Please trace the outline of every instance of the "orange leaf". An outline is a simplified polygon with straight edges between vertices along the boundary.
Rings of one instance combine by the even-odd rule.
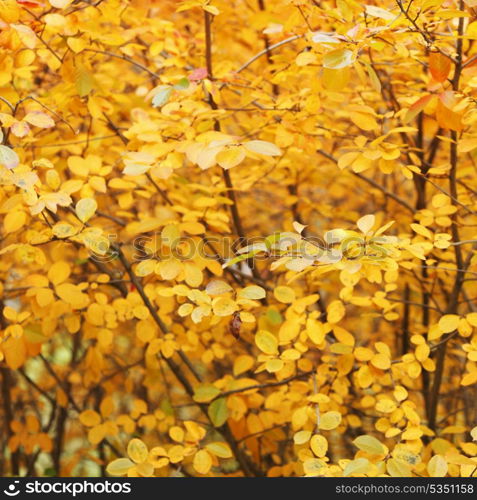
[[[431,52],[429,59],[429,68],[433,79],[437,82],[444,82],[447,78],[451,69],[451,61],[449,58],[438,52]]]
[[[463,127],[460,114],[456,113],[449,108],[443,104],[441,99],[439,99],[436,110],[436,115],[437,121],[440,127],[456,131],[461,131]]]

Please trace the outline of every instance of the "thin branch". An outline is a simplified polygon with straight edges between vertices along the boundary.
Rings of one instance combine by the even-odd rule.
[[[238,389],[231,390],[223,392],[217,395],[212,401],[235,394],[246,392],[250,390],[261,389],[280,386],[285,385],[294,380],[305,378],[313,374],[316,370],[311,370],[309,371],[300,373],[296,375],[287,378],[280,381],[269,382],[265,383],[252,385]]]
[[[390,191],[372,179],[363,175],[363,174],[352,171],[350,172],[358,178],[366,182],[382,192],[386,197],[389,197],[412,213],[414,213],[413,207],[405,200],[401,198],[397,195],[391,191]],[[317,153],[323,156],[336,164],[339,162],[333,155],[321,150],[317,150]]]
[[[125,61],[142,70],[146,72],[156,79],[160,79],[160,75],[156,73],[140,63],[125,55],[116,54],[112,52],[108,51],[94,49],[86,48],[85,47],[84,51],[105,55]]]
[[[267,47],[261,51],[256,54],[236,70],[236,73],[239,73],[250,66],[254,62],[261,57],[282,46],[292,42],[303,37],[303,35],[294,35],[290,37]]]

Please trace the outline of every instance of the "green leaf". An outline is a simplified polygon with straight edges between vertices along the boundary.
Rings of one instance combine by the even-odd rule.
[[[215,398],[219,393],[220,395],[220,390],[216,387],[210,384],[204,384],[199,386],[195,388],[193,399],[197,402],[201,403],[205,403],[210,401]]]
[[[174,414],[174,409],[169,399],[164,399],[161,403],[161,405],[160,406],[162,411],[168,416],[173,416]]]
[[[208,409],[208,414],[212,423],[216,427],[221,427],[226,421],[228,417],[228,411],[226,402],[226,398],[219,398],[211,403]]]
[[[74,260],[74,264],[80,266],[78,265],[83,265],[89,262],[89,259],[87,258],[79,258]]]
[[[272,308],[267,311],[266,315],[267,319],[271,324],[276,325],[277,325],[283,322],[283,317],[279,311],[273,308]]]
[[[224,264],[221,266],[224,268],[229,267],[239,262],[246,260],[251,257],[252,257],[263,250],[257,249],[259,250],[253,250],[247,253],[243,254],[240,255],[228,261]]]
[[[274,233],[266,238],[265,240],[265,244],[268,250],[270,250],[275,244],[279,242],[281,237],[281,233],[277,232]]]
[[[178,81],[173,87],[176,90],[184,90],[188,88],[190,84],[190,83],[187,77],[184,77]]]

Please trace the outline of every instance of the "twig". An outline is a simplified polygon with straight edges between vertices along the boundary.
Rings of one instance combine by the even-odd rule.
[[[277,381],[259,384],[247,386],[239,389],[236,389],[223,392],[217,395],[212,401],[224,397],[235,394],[246,392],[250,390],[261,389],[280,386],[285,385],[290,382],[301,378],[305,378],[309,376],[315,372],[315,370],[311,370],[309,371],[300,373],[296,375],[287,378],[280,381]]]
[[[236,70],[236,73],[240,73],[258,59],[264,55],[268,54],[275,49],[292,42],[303,37],[303,35],[294,35],[290,37],[267,47],[255,55]]]
[[[113,52],[94,49],[86,48],[85,47],[84,51],[105,55],[125,61],[137,67],[146,72],[156,79],[160,79],[160,75],[151,70],[150,69],[127,56],[113,53]]]
[[[350,172],[358,178],[366,182],[379,190],[387,197],[389,197],[412,213],[414,213],[414,209],[412,207],[408,202],[389,190],[382,186],[378,183],[372,179],[363,175],[363,174],[352,171]],[[321,150],[317,150],[317,153],[323,156],[336,164],[338,163],[338,160],[332,155]]]

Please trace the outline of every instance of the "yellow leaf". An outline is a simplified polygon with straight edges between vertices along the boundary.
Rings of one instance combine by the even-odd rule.
[[[297,445],[301,445],[309,441],[311,437],[311,431],[306,430],[302,430],[297,432],[294,434],[294,443]]]
[[[245,143],[242,145],[249,151],[255,153],[261,154],[267,156],[280,156],[283,152],[274,144],[266,141],[258,140],[253,140]]]
[[[340,327],[334,324],[333,329],[333,333],[338,342],[346,346],[354,346],[355,342],[355,337],[354,339],[353,335],[343,328]]]
[[[389,474],[393,477],[411,477],[411,470],[407,464],[403,460],[392,458],[387,461],[386,467]]]
[[[346,477],[356,474],[363,474],[369,471],[370,463],[367,459],[363,458],[359,458],[349,462],[346,466],[342,474]]]
[[[275,297],[279,302],[286,303],[292,303],[295,299],[295,291],[291,288],[287,286],[277,286],[274,290],[273,292]]]
[[[26,114],[23,120],[34,126],[41,128],[50,128],[56,125],[54,121],[48,114],[40,111],[33,111]]]
[[[189,303],[185,303],[180,306],[177,311],[179,316],[183,317],[187,316],[192,313],[193,309],[193,305]]]
[[[328,443],[325,437],[319,434],[314,434],[310,441],[310,445],[311,449],[315,455],[319,458],[325,457],[328,450]]]
[[[350,77],[350,71],[349,66],[341,69],[331,69],[325,67],[323,70],[323,83],[325,88],[335,91],[338,91],[344,88],[348,84]]]
[[[48,271],[48,278],[53,285],[57,285],[65,281],[70,276],[71,270],[70,265],[65,261],[59,261],[52,264]]]
[[[72,37],[68,37],[67,42],[68,47],[75,53],[79,53],[84,50],[87,46],[88,45],[87,41],[80,38]]]
[[[183,268],[182,264],[177,258],[172,257],[158,263],[155,267],[155,272],[159,274],[163,280],[172,280],[176,278],[181,272]],[[189,274],[189,280],[191,277]]]
[[[216,162],[223,168],[227,170],[234,167],[242,162],[246,155],[243,146],[228,146],[223,150],[218,153],[215,158]]]
[[[351,50],[347,49],[337,49],[329,52],[324,55],[323,60],[323,64],[324,68],[331,69],[335,70],[344,68],[350,65],[354,62],[355,56]]]
[[[231,450],[228,444],[224,442],[211,442],[213,443],[209,443],[205,446],[208,451],[214,455],[220,458],[231,458],[233,455]]]
[[[472,385],[477,382],[477,370],[475,370],[471,372],[464,375],[461,380],[461,385],[463,386],[467,386]]]
[[[77,202],[75,208],[76,214],[83,223],[90,219],[95,213],[97,208],[97,204],[95,200],[91,198],[83,198]]]
[[[107,473],[113,476],[122,476],[128,474],[128,471],[135,465],[132,461],[127,458],[120,458],[115,460],[108,465],[106,469]]]
[[[72,3],[73,0],[49,0],[49,2],[52,6],[53,7],[60,9],[64,8],[68,6]]]
[[[249,370],[253,367],[254,363],[254,359],[252,356],[246,355],[241,355],[237,357],[236,357],[234,361],[233,368],[233,372],[234,376],[237,376]]]
[[[152,476],[154,472],[154,468],[153,465],[147,462],[143,462],[141,463],[136,465],[135,470],[139,476],[144,477],[148,477]]]
[[[204,8],[203,9],[208,12],[212,14],[212,15],[216,15],[220,14],[220,10],[216,7],[212,5],[206,5],[202,7]]]
[[[266,294],[265,290],[261,287],[256,285],[252,285],[240,290],[239,295],[242,298],[250,299],[252,300],[256,300],[264,298]]]
[[[217,316],[223,317],[224,316],[229,316],[233,314],[238,308],[238,307],[234,300],[226,297],[222,297],[220,298],[214,299],[213,306],[213,313]]]
[[[313,52],[309,51],[304,51],[299,54],[296,58],[295,62],[297,66],[304,66],[315,63],[317,59],[317,55]]]
[[[93,444],[97,444],[101,442],[106,436],[106,428],[103,424],[92,427],[89,431],[88,434],[88,440]]]
[[[429,461],[427,465],[427,471],[431,477],[445,477],[448,471],[448,467],[447,462],[443,456],[439,455],[434,455]]]
[[[353,444],[363,451],[370,454],[379,455],[386,453],[386,449],[379,440],[372,436],[366,435],[362,435],[353,440]]]
[[[52,290],[48,288],[42,288],[37,292],[36,297],[37,302],[40,307],[45,307],[54,302],[54,295]]]
[[[224,281],[220,280],[212,280],[207,284],[206,289],[205,289],[208,294],[213,296],[216,295],[220,295],[233,291],[233,289],[229,284]]]
[[[260,330],[255,336],[255,342],[257,346],[260,350],[266,354],[272,355],[278,353],[278,341],[275,335],[265,330]]]
[[[144,442],[136,438],[131,440],[128,444],[127,452],[129,457],[136,463],[138,464],[146,461],[148,456],[148,451],[147,447]]]
[[[193,465],[194,469],[200,474],[207,474],[210,470],[212,466],[212,459],[209,453],[205,450],[200,450],[194,455]]]
[[[136,267],[135,271],[137,276],[143,277],[153,273],[155,269],[157,263],[155,260],[151,259],[146,259],[148,260],[141,261]]]
[[[321,416],[319,426],[320,430],[332,430],[336,428],[340,425],[342,417],[340,413],[336,411],[328,411]]]
[[[205,229],[204,225],[198,222],[185,222],[180,224],[180,230],[192,235],[200,235],[204,233]]]
[[[375,223],[375,216],[371,214],[370,215],[366,215],[360,218],[357,222],[357,226],[364,235],[367,235],[370,230],[374,227]]]
[[[352,122],[361,129],[367,131],[375,130],[379,128],[379,126],[374,117],[370,114],[363,113],[352,111],[354,112],[350,112],[349,116]]]
[[[55,291],[58,296],[67,303],[71,305],[74,309],[81,309],[85,307],[89,304],[89,297],[85,294],[82,293],[78,287],[70,283],[63,283],[55,287]]]
[[[178,426],[174,426],[169,429],[169,435],[171,439],[177,442],[183,442],[185,434],[184,429]]]
[[[3,342],[2,347],[5,358],[6,363],[11,369],[15,370],[21,367],[25,363],[27,355],[26,345],[23,338],[17,338],[10,336]]]
[[[180,237],[180,231],[177,224],[167,224],[163,229],[161,233],[161,240],[162,244],[168,247],[173,248],[176,246],[179,241]]]
[[[187,262],[184,266],[185,278],[185,282],[191,287],[195,288],[200,286],[203,280],[203,274],[201,270],[194,264]]]
[[[379,354],[374,355],[372,359],[371,360],[371,364],[377,368],[383,370],[388,370],[391,366],[391,362],[390,358],[386,355],[382,353],[377,353]]]
[[[388,398],[384,398],[379,400],[376,404],[376,410],[381,412],[384,413],[389,413],[393,412],[396,408],[396,403],[392,400]]]
[[[284,361],[281,359],[270,359],[266,361],[265,366],[266,370],[270,373],[273,373],[281,370],[284,366]]]
[[[81,64],[76,64],[75,73],[74,75],[75,79],[75,86],[79,96],[82,97],[86,97],[90,93],[93,88],[94,83],[93,78],[86,68]]]
[[[0,3],[0,18],[6,23],[15,23],[19,20],[20,16],[20,6],[16,0],[2,0]]]
[[[477,441],[477,427],[474,427],[470,432],[471,436],[473,441]]]
[[[27,219],[27,215],[24,211],[16,210],[8,213],[7,214],[4,219],[4,229],[5,233],[12,233],[17,231],[25,225]]]
[[[339,300],[335,300],[330,303],[327,308],[327,321],[330,323],[338,323],[344,316],[346,311],[343,303]]]
[[[475,311],[474,313],[470,313],[466,315],[466,319],[469,324],[474,327],[477,327],[477,314]]]
[[[20,39],[24,45],[30,49],[36,48],[37,43],[37,37],[34,31],[29,27],[25,25],[17,24],[9,24],[17,33]]]
[[[156,332],[154,326],[151,322],[146,319],[144,319],[137,322],[136,327],[136,335],[143,343],[150,342],[155,338]]]
[[[445,315],[440,318],[438,325],[439,325],[439,329],[444,333],[448,333],[452,332],[456,330],[458,326],[460,317],[458,315],[452,314],[448,314],[450,315]]]
[[[309,458],[304,461],[303,466],[304,471],[307,476],[316,476],[320,475],[321,471],[321,469],[327,464],[321,460],[314,458]]]
[[[90,410],[86,410],[79,414],[79,419],[82,424],[88,427],[93,427],[99,425],[101,422],[101,417],[96,411]]]

